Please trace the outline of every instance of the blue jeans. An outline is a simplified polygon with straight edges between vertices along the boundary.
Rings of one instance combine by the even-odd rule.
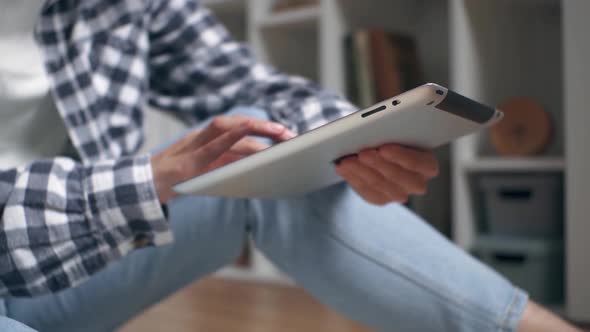
[[[304,196],[278,200],[246,199],[232,199],[216,197],[179,197],[169,204],[171,226],[175,234],[175,242],[169,246],[141,249],[116,262],[75,288],[34,298],[5,298],[5,317],[0,318],[0,331],[33,331],[13,324],[15,320],[40,331],[112,331],[137,314],[188,284],[213,272],[234,260],[242,248],[245,233],[248,229],[258,248],[281,269],[316,298],[345,315],[380,331],[514,331],[527,303],[526,294],[452,244],[409,210],[398,204],[379,207],[366,203],[343,183]],[[264,118],[266,113],[255,109],[241,108],[234,112]]]

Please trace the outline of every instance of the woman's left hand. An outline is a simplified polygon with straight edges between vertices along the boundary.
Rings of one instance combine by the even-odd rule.
[[[376,148],[366,149],[354,156],[347,157],[339,161],[336,167],[336,172],[345,179],[352,188],[368,202],[378,205],[383,205],[394,202],[406,202],[411,195],[420,195],[426,192],[428,181],[437,176],[439,171],[438,161],[432,151],[422,151],[395,144],[386,144]]]

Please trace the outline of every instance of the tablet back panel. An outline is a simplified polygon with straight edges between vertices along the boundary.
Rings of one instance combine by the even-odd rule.
[[[500,119],[502,113],[471,100],[435,84],[427,84],[318,128],[285,142],[273,146],[263,151],[180,184],[174,187],[175,191],[182,194],[211,195],[217,196],[274,198],[298,195],[328,186],[343,180],[334,172],[334,161],[344,156],[353,154],[365,148],[376,147],[386,143],[396,143],[412,147],[432,149],[475,131]]]

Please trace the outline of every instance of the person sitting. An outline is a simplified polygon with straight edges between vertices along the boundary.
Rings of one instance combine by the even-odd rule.
[[[527,294],[444,238],[416,215],[398,203],[426,190],[427,182],[438,173],[435,154],[389,143],[343,160],[335,169],[347,182],[291,199],[239,199],[220,197],[175,197],[171,185],[261,150],[268,146],[248,136],[256,135],[280,142],[355,111],[356,107],[340,97],[303,78],[287,75],[255,59],[248,47],[233,40],[222,25],[200,2],[191,0],[102,1],[93,0],[2,1],[3,14],[0,23],[0,156],[3,169],[0,173],[0,296],[0,331],[112,331],[138,313],[191,282],[209,274],[233,260],[239,253],[247,232],[266,256],[317,299],[351,318],[379,331],[571,331],[575,329],[530,301]],[[143,142],[142,123],[147,104],[201,126],[156,153],[135,155]]]

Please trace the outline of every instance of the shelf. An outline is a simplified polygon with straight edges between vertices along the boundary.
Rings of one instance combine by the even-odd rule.
[[[315,7],[308,7],[303,9],[291,10],[279,13],[260,19],[256,31],[257,35],[263,46],[263,51],[268,62],[283,72],[300,76],[316,81],[320,79],[318,67],[320,48],[318,23],[319,9]]]
[[[542,7],[559,8],[561,3],[561,0],[520,0],[516,1],[512,0],[502,0],[505,2],[510,5],[515,6],[525,6]]]
[[[274,28],[279,27],[286,28],[311,27],[315,25],[319,22],[320,12],[320,7],[312,6],[299,9],[284,11],[285,12],[274,13],[258,22],[258,26],[262,28]]]
[[[559,172],[564,170],[565,166],[565,159],[557,157],[521,158],[508,158],[490,157],[488,158],[481,158],[469,161],[464,161],[460,163],[460,167],[462,167],[469,172]]]
[[[243,0],[203,0],[202,3],[205,6],[215,11],[216,12],[220,12],[230,14],[240,14],[244,13],[245,8],[245,4]]]
[[[207,0],[202,3],[211,10],[225,26],[233,37],[239,41],[245,41],[246,39],[247,22],[246,15],[246,4],[244,0]]]

